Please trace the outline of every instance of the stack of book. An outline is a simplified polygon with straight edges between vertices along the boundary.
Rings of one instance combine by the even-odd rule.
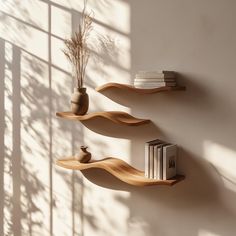
[[[134,87],[139,88],[147,89],[154,88],[165,87],[163,86],[173,87],[177,85],[176,80],[176,73],[172,71],[164,71],[160,72],[154,71],[141,71],[136,74],[134,82]]]
[[[166,180],[171,178],[175,176],[176,174],[176,169],[177,149],[177,145],[167,143],[158,139],[157,139],[145,143],[145,177],[155,179],[162,180]]]

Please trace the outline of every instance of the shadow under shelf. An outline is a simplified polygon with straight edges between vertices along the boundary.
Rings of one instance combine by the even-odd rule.
[[[185,176],[181,175],[177,175],[174,177],[170,179],[166,180],[158,180],[146,178],[143,171],[138,170],[128,164],[122,160],[117,158],[107,158],[100,160],[87,163],[81,163],[76,160],[73,159],[73,157],[68,157],[68,158],[57,160],[56,164],[67,169],[76,170],[84,170],[92,168],[95,168],[102,169],[108,172],[120,180],[131,185],[138,186],[164,185],[171,186],[185,179]]]

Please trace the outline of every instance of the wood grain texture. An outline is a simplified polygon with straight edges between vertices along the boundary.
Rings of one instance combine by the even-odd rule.
[[[127,113],[118,111],[106,111],[102,112],[96,112],[83,115],[76,115],[71,112],[58,112],[55,114],[59,117],[65,118],[71,120],[87,121],[93,119],[100,117],[107,119],[115,123],[131,126],[137,126],[145,124],[150,122],[150,120],[146,119],[142,119],[136,118],[132,116]]]
[[[59,166],[69,169],[76,170],[83,170],[92,168],[96,168],[103,169],[122,181],[127,183],[131,185],[138,186],[160,185],[164,185],[171,186],[184,179],[185,177],[181,175],[178,175],[171,179],[167,180],[159,180],[149,179],[144,176],[144,172],[136,169],[131,166],[122,160],[121,159],[113,158],[107,158],[97,161],[95,161],[87,163],[80,163],[77,161],[72,158],[74,157],[68,157],[68,158],[57,160],[56,164]]]
[[[101,92],[112,89],[128,90],[132,92],[134,92],[140,94],[150,94],[162,92],[171,91],[185,90],[186,89],[184,86],[168,87],[167,86],[163,87],[148,89],[134,88],[136,87],[126,84],[112,83],[109,83],[105,84],[96,88],[96,91]]]

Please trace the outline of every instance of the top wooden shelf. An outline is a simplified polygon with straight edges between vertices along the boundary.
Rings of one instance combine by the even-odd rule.
[[[140,94],[151,94],[155,93],[171,91],[175,91],[186,90],[186,88],[185,86],[181,86],[169,87],[168,86],[156,88],[149,89],[145,89],[137,88],[133,86],[126,84],[112,83],[109,83],[105,84],[96,88],[96,91],[101,92],[106,91],[112,89],[127,90]]]

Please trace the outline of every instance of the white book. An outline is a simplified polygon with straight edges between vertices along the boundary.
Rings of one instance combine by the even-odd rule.
[[[161,141],[163,142],[157,145],[156,146],[154,150],[154,178],[161,180],[163,179],[163,147],[169,145],[170,145],[170,144],[163,141]]]
[[[176,86],[176,82],[155,82],[151,83],[141,82],[134,81],[134,85],[143,86]]]
[[[166,75],[162,74],[156,75],[149,75],[151,74],[147,75],[141,75],[137,74],[136,73],[135,78],[140,79],[176,79],[176,75]]]
[[[137,78],[171,78],[176,77],[176,73],[172,71],[161,71],[163,72],[157,71],[139,71],[136,75]]]
[[[154,179],[162,179],[162,145],[164,144],[159,144],[155,146],[154,147]]]
[[[150,158],[149,156],[150,164],[149,166],[150,170],[150,177],[148,178],[154,178],[154,147],[155,146],[151,145],[149,147],[149,154]]]
[[[155,75],[162,74],[168,75],[171,74],[176,74],[176,72],[175,71],[165,70],[152,71],[142,70],[143,71],[139,71],[136,73],[141,75],[152,74],[157,74]]]
[[[155,140],[149,141],[145,143],[145,177],[149,178],[153,178],[153,156],[151,152],[152,152],[151,148],[149,147],[154,147],[152,146],[162,141],[158,139]]]
[[[175,176],[176,174],[176,169],[177,151],[177,145],[168,145],[163,147],[163,180],[166,180],[171,178]]]
[[[157,161],[158,163],[157,159],[158,159],[157,155],[158,157],[157,148],[159,145],[155,145],[157,146],[154,146],[154,167],[153,165],[154,169],[154,179],[157,179],[157,172],[158,164]]]
[[[158,157],[157,162],[157,179],[162,180],[163,178],[163,155],[162,151],[163,153],[163,148],[161,147],[159,147],[157,151],[158,156],[156,157]]]
[[[145,143],[145,177],[148,178],[150,177],[150,175],[149,168],[150,170],[149,166],[150,162],[149,161],[149,144],[147,143]]]
[[[154,85],[156,86],[150,85],[138,85],[134,84],[135,89],[136,88],[145,89],[152,89],[166,87],[176,87],[177,85],[178,84],[168,85],[170,84],[166,85]]]
[[[143,78],[135,77],[134,81],[137,82],[153,83],[154,82],[175,82],[176,80],[176,78]]]

